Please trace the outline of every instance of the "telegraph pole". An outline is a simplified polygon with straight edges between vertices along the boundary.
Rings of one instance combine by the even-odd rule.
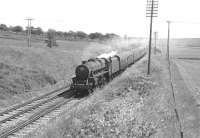
[[[167,20],[168,26],[168,33],[167,46],[167,58],[169,61],[169,48],[170,34],[170,23],[172,22],[168,21]]]
[[[154,41],[155,45],[154,53],[156,56],[156,47],[157,35],[159,33],[155,32],[154,31],[154,35],[155,43]]]
[[[152,41],[151,43],[152,37],[152,31],[153,21],[153,17],[157,17],[158,11],[158,0],[157,1],[155,0],[147,0],[146,15],[146,17],[150,17],[150,31],[149,42],[149,46],[148,61],[148,69],[147,73],[149,76],[150,72],[151,56],[151,47]]]
[[[27,28],[28,30],[27,31],[27,35],[28,47],[31,47],[31,21],[34,19],[30,18],[28,18],[24,20],[27,20],[28,24]]]

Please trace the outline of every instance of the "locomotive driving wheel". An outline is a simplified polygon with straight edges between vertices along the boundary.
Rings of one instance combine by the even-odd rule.
[[[99,77],[98,82],[98,87],[101,88],[105,85],[106,81],[105,77]]]
[[[103,87],[106,83],[106,78],[104,77],[102,77],[102,83],[101,88],[103,88]]]
[[[89,95],[92,94],[93,90],[90,88],[89,87],[88,92]]]

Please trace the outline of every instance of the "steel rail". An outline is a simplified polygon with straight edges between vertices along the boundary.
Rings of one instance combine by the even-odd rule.
[[[9,136],[10,135],[11,135],[16,132],[30,124],[34,122],[45,115],[56,109],[69,102],[73,100],[74,99],[72,96],[71,98],[67,100],[63,100],[60,102],[55,102],[57,103],[52,106],[46,108],[45,110],[41,111],[38,112],[32,115],[29,119],[22,122],[21,122],[15,126],[12,127],[7,129],[8,130],[3,131],[0,135],[0,138],[5,138]]]
[[[39,108],[40,106],[44,104],[52,101],[52,100],[57,98],[58,96],[56,92],[52,97],[48,97],[50,98],[43,100],[45,101],[39,101],[41,102],[37,103],[36,104],[25,109],[14,114],[13,114],[10,116],[2,120],[0,120],[0,124],[2,124],[21,115],[28,112],[28,111],[32,111],[31,110]],[[65,92],[64,91],[64,90],[60,92],[59,93]],[[68,90],[65,90],[69,92],[69,88]]]
[[[54,90],[41,96],[34,98],[23,103],[15,105],[9,108],[4,110],[5,111],[0,112],[0,116],[4,116],[2,115],[7,114],[12,111],[18,109],[31,103],[35,101],[39,100],[48,96],[57,92],[58,94],[63,92],[69,90],[69,87],[63,87],[61,88],[60,88],[56,90]]]
[[[26,109],[16,113],[17,114],[14,114],[2,120],[0,120],[0,124],[4,123],[11,120],[12,119],[13,119],[27,112],[37,108],[42,105],[49,102],[54,99],[58,97],[56,96],[58,95],[54,96],[50,98],[49,98],[46,100],[40,102],[35,105],[32,106]]]

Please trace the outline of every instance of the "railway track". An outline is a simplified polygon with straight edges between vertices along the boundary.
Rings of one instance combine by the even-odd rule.
[[[69,88],[68,87],[64,87],[41,96],[33,99],[21,104],[17,105],[14,106],[5,110],[0,113],[0,138],[4,138],[9,136],[30,124],[34,122],[40,118],[53,111],[65,104],[71,101],[74,98],[69,98],[71,97]],[[60,96],[63,92],[66,92],[68,95],[69,99],[65,99],[64,97]]]
[[[46,97],[53,95],[57,95],[63,93],[63,91],[65,91],[69,90],[69,87],[62,87],[62,88],[55,90],[54,90],[50,92],[40,96],[32,99],[20,104],[15,105],[6,109],[5,110],[0,112],[0,116],[3,116],[4,114],[8,114],[12,112],[13,111],[17,110],[28,105],[32,103],[40,100]]]

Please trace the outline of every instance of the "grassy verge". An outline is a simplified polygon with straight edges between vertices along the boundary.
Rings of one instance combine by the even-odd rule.
[[[1,44],[0,47],[0,104],[0,108],[6,107],[11,105],[45,93],[42,89],[46,87],[50,87],[60,82],[69,80],[74,72],[75,66],[80,63],[82,53],[82,49],[86,48],[89,43],[80,41],[75,42],[63,41],[58,41],[60,47],[50,48],[47,47],[41,42],[33,43],[32,47],[26,47],[26,41],[16,40],[10,40],[0,39]],[[42,45],[37,45],[39,43]]]
[[[151,71],[151,76],[146,76],[146,69],[147,61],[145,60],[141,61],[137,64],[128,69],[119,77],[115,79],[108,85],[104,88],[100,90],[96,90],[96,92],[86,100],[79,105],[75,107],[70,110],[66,111],[61,115],[46,126],[39,128],[39,131],[33,133],[28,137],[54,138],[57,137],[61,138],[72,137],[135,137],[139,138],[144,137],[168,137],[172,136],[168,133],[174,128],[171,124],[173,120],[174,116],[173,112],[171,109],[170,95],[167,88],[166,84],[167,76],[165,68],[162,64],[164,60],[160,61],[153,59]]]

